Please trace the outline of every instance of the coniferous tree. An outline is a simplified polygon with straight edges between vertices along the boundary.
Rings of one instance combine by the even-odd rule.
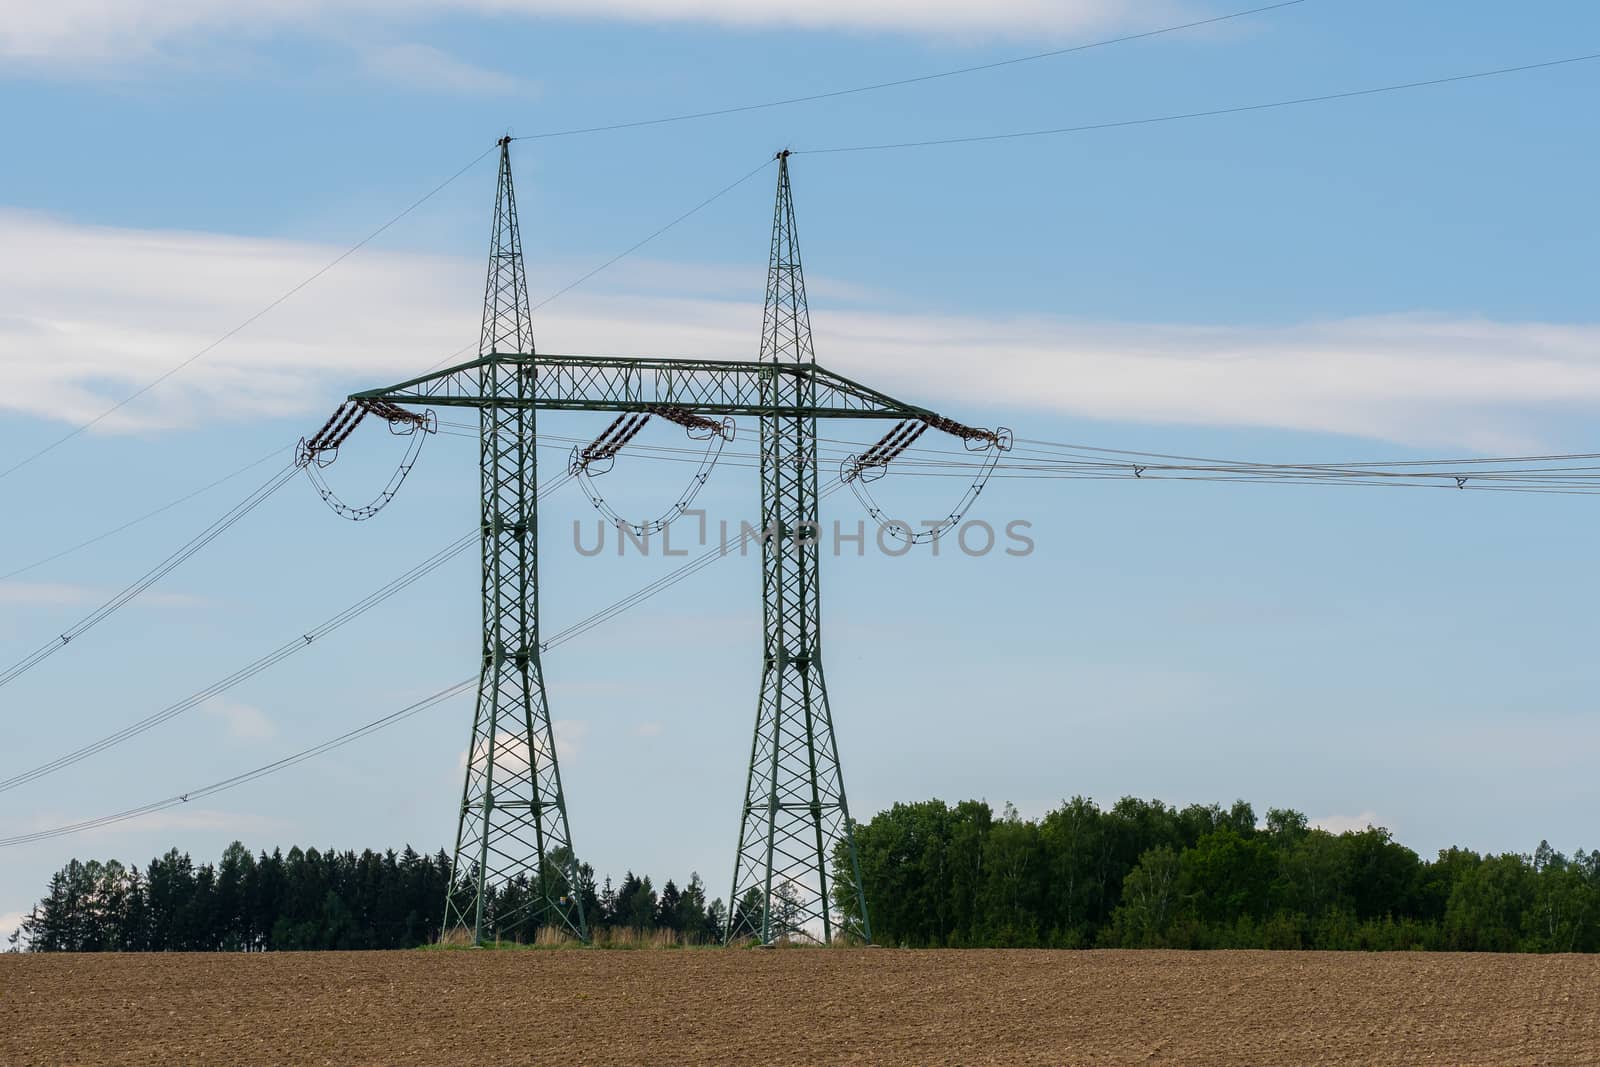
[[[679,908],[681,901],[681,894],[674,882],[669,879],[664,885],[659,897],[653,919],[653,926],[658,929],[681,931]]]

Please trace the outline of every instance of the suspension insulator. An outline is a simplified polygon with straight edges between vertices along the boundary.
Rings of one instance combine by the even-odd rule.
[[[409,411],[383,399],[362,399],[357,401],[366,411],[384,419],[398,432],[410,433],[405,427],[426,429],[429,412],[420,413]]]
[[[918,533],[901,521],[889,517],[876,502],[865,484],[883,475],[890,460],[902,453],[927,428],[946,429],[932,420],[921,420],[915,433],[907,433],[904,423],[898,425],[860,456],[849,456],[841,465],[840,480],[847,483],[871,518],[898,540],[908,544],[920,544],[937,538],[960,522],[985,487],[1002,454],[1012,447],[1012,431],[1002,428],[994,431],[978,430],[966,435],[956,434],[969,442],[987,442],[987,454],[977,475],[955,507],[938,523]]]
[[[677,407],[651,406],[644,413],[620,416],[590,445],[572,450],[569,467],[597,511],[618,528],[630,530],[637,536],[642,537],[661,531],[685,513],[709,478],[725,444],[734,439],[736,428],[733,418],[725,418],[718,422]],[[661,516],[645,522],[634,522],[624,519],[595,488],[592,478],[609,472],[617,453],[635,437],[651,415],[658,415],[684,427],[691,438],[708,441],[707,448],[694,475],[675,503]]]
[[[297,450],[296,464],[304,468],[314,462],[319,466],[328,466],[336,457],[338,448],[367,414],[362,405],[349,401],[344,401],[318,432],[308,439],[303,439]]]
[[[727,420],[719,421],[695,414],[685,408],[667,405],[656,405],[645,409],[649,412],[682,426],[696,439],[704,439],[711,434],[722,435],[732,433],[731,423]]]
[[[590,444],[573,450],[569,466],[572,474],[587,472],[601,474],[608,472],[615,456],[643,427],[650,414],[632,413],[622,413]]]
[[[362,399],[344,402],[314,435],[300,442],[297,451],[296,464],[306,472],[323,501],[338,514],[355,522],[374,516],[393,499],[414,465],[424,439],[437,431],[438,421],[434,411],[411,412],[384,400]],[[384,419],[393,433],[414,438],[396,471],[380,494],[369,503],[358,507],[345,504],[326,483],[319,471],[337,459],[338,450],[369,412]]]
[[[872,480],[882,476],[888,463],[901,454],[927,430],[928,424],[919,420],[903,420],[890,429],[884,436],[845,467],[841,474],[847,482],[859,477]]]
[[[928,426],[959,438],[971,448],[975,443],[980,448],[1000,447],[1000,437],[1004,430],[995,431],[966,425],[945,417],[936,415],[928,415],[923,420]],[[1000,450],[1009,450],[1009,440]]]

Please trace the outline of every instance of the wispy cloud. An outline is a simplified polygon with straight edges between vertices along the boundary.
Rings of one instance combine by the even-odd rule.
[[[368,32],[380,14],[390,26],[423,25],[434,19],[465,14],[503,19],[564,18],[715,24],[741,27],[865,30],[924,36],[973,35],[1015,37],[1043,34],[1053,39],[1079,34],[1158,25],[1199,10],[1192,3],[1169,0],[1132,4],[1119,0],[992,0],[978,5],[965,0],[813,0],[800,4],[751,3],[747,0],[413,0],[381,7],[368,0],[56,0],[7,4],[0,25],[0,57],[92,72],[96,63],[136,62],[189,48],[197,51],[215,37],[238,39],[284,31],[347,36],[354,25]]]
[[[534,84],[518,77],[474,65],[432,46],[418,42],[374,46],[361,52],[364,68],[376,78],[406,87],[432,89],[465,94],[528,94],[534,91]]]
[[[1553,420],[1586,412],[1600,402],[1600,325],[1509,322],[1421,313],[1307,322],[1284,326],[1172,326],[1035,317],[900,313],[822,301],[813,313],[820,362],[911,399],[980,419],[986,406],[1112,420],[1318,431],[1424,446],[1503,451],[1546,444]],[[198,233],[101,228],[0,211],[0,308],[21,309],[0,315],[0,409],[71,422],[86,419],[204,345],[338,253],[307,243]],[[102,431],[172,429],[214,420],[288,416],[319,420],[352,381],[372,386],[408,377],[474,339],[482,267],[466,259],[367,250],[100,427]],[[626,286],[575,292],[540,314],[536,329],[544,350],[749,358],[760,322],[759,279],[751,280],[751,300],[703,296],[681,289],[667,294],[634,278]],[[536,292],[559,283],[554,274],[534,281]]]
[[[276,733],[275,723],[259,709],[251,705],[233,702],[222,698],[214,698],[202,705],[202,711],[209,716],[222,722],[232,738],[243,741],[257,741],[272,738]]]
[[[1310,825],[1334,834],[1340,834],[1352,831],[1362,831],[1370,827],[1376,827],[1385,825],[1374,811],[1367,811],[1357,815],[1330,815],[1311,820]]]
[[[37,583],[8,581],[0,583],[0,604],[19,606],[67,606],[94,602],[94,591],[84,586],[60,583]]]
[[[666,730],[665,724],[659,721],[647,721],[636,724],[631,731],[634,736],[644,738],[653,738],[662,735]]]
[[[581,755],[583,742],[589,731],[588,721],[571,719],[556,719],[551,722],[557,760],[574,761]],[[497,741],[494,751],[496,768],[501,772],[512,774],[525,773],[529,766],[529,747],[525,741],[508,740],[503,734]],[[487,741],[481,740],[475,744],[476,757],[480,762],[489,752]],[[458,758],[458,769],[464,771],[467,766],[467,752],[463,751]],[[547,747],[540,742],[538,749],[542,760]]]
[[[1121,0],[996,0],[978,5],[965,0],[874,0],[869,4],[850,0],[810,0],[801,4],[751,3],[747,0],[468,0],[477,9],[524,15],[555,15],[647,21],[689,21],[732,25],[874,30],[922,35],[967,32],[1010,35],[1027,32],[1062,34],[1149,23],[1195,7],[1191,4],[1167,0],[1135,5]]]

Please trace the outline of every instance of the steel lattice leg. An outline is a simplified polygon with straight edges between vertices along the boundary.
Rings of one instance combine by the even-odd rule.
[[[819,539],[816,419],[798,413],[816,407],[815,383],[809,379],[775,372],[763,385],[763,404],[772,414],[761,417],[762,547],[764,650],[762,679],[730,901],[729,941],[753,937],[766,944],[801,935],[831,943],[837,934],[870,941],[870,926],[824,679],[820,642]],[[762,341],[762,358],[774,362],[811,362],[814,358],[785,152],[781,153]],[[836,926],[835,909],[843,918],[843,928]]]
[[[586,939],[587,931],[540,658],[538,619],[536,436],[535,409],[514,403],[531,398],[532,384],[517,360],[496,361],[492,356],[534,351],[507,145],[503,142],[480,351],[490,358],[479,370],[481,394],[514,402],[480,408],[483,636],[482,674],[467,762],[453,867],[445,908],[444,930],[470,929],[473,941],[517,935],[547,923]]]

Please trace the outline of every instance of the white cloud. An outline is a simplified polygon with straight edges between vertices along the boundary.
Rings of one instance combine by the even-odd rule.
[[[569,761],[577,760],[590,725],[584,720],[556,719],[551,723],[554,736],[555,750],[558,760]],[[495,765],[497,774],[521,775],[527,772],[529,765],[529,747],[524,741],[503,734],[497,738],[495,749]],[[481,739],[474,747],[480,761],[488,752],[487,742]],[[467,766],[467,752],[463,751],[458,758],[458,769],[464,772]],[[541,741],[539,748],[541,755],[547,751]]]
[[[275,724],[259,709],[250,705],[234,702],[218,697],[208,701],[201,707],[204,713],[221,721],[234,739],[245,741],[257,741],[272,738],[276,733]]]
[[[327,248],[296,243],[170,231],[135,231],[72,225],[0,211],[0,244],[9,251],[0,261],[0,349],[0,385],[25,392],[28,400],[0,406],[74,422],[103,410],[108,396],[127,390],[200,349],[332,258]],[[127,414],[105,420],[113,430],[185,425],[209,407],[215,417],[300,414],[325,407],[329,398],[319,387],[319,362],[331,373],[388,374],[399,367],[381,352],[409,332],[395,317],[401,314],[418,333],[405,350],[429,353],[428,362],[474,335],[474,291],[460,263],[413,255],[360,255],[218,349]],[[430,293],[429,275],[457,280],[460,287]],[[16,259],[26,251],[41,255],[37,271],[29,271]],[[86,268],[74,277],[73,260]]]
[[[11,911],[0,913],[0,951],[5,951],[6,941],[14,931],[18,930],[27,914],[27,911]]]
[[[251,37],[285,29],[338,34],[357,26],[370,33],[375,23],[418,22],[465,13],[506,18],[552,17],[717,24],[728,26],[881,31],[919,35],[1046,36],[1051,39],[1120,29],[1151,27],[1194,15],[1197,6],[1176,0],[1130,4],[1122,0],[992,0],[978,5],[965,0],[810,0],[801,4],[752,3],[748,0],[399,0],[381,5],[374,0],[51,0],[10,0],[0,8],[0,57],[90,70],[94,62],[149,59],[205,36]]]
[[[657,737],[663,734],[665,730],[665,724],[658,721],[646,721],[633,726],[631,733],[636,737],[649,738]]]
[[[1284,326],[1163,326],[1036,317],[890,313],[852,303],[812,311],[820,363],[896,394],[979,422],[987,406],[1102,419],[1330,432],[1428,447],[1514,452],[1546,443],[1552,419],[1587,412],[1600,400],[1600,325],[1562,325],[1418,314],[1317,321]],[[101,228],[0,210],[0,309],[0,360],[0,409],[74,422],[99,414],[108,403],[198,350],[338,254],[338,249],[299,242],[198,233]],[[312,430],[348,388],[397,382],[475,341],[483,268],[475,260],[366,249],[142,399],[103,422],[96,432],[169,429],[213,421],[295,415]],[[760,278],[749,279],[750,301],[712,298],[684,289],[700,275],[689,268],[674,287],[632,275],[626,290],[604,290],[605,278],[539,312],[536,334],[542,351],[751,358],[760,320]],[[532,282],[536,297],[566,280],[547,270]]]
[[[927,34],[961,33],[1006,34],[1033,32],[1057,35],[1135,24],[1151,24],[1191,6],[1169,1],[1131,5],[1122,0],[993,0],[979,5],[963,0],[817,0],[797,4],[753,3],[748,0],[461,0],[463,5],[494,13],[624,18],[645,21],[695,21],[747,26],[860,29]]]
[[[817,318],[818,352],[842,352],[834,361],[845,372],[872,368],[875,380],[911,388],[922,377],[945,397],[1092,417],[1157,422],[1263,427],[1338,433],[1425,446],[1456,445],[1489,451],[1516,449],[1539,440],[1549,415],[1577,415],[1600,399],[1600,326],[1509,323],[1422,314],[1367,317],[1265,328],[1104,324],[1046,319],[999,321],[952,317],[897,323],[876,315],[849,313]]]
[[[1333,834],[1340,834],[1352,831],[1363,831],[1370,827],[1377,827],[1385,825],[1375,812],[1367,811],[1357,815],[1331,815],[1311,820],[1310,825],[1315,828],[1321,829]]]
[[[62,583],[41,583],[8,581],[0,583],[0,604],[19,606],[66,606],[94,602],[94,592],[89,587]]]
[[[362,52],[362,62],[367,71],[380,79],[413,88],[425,87],[459,93],[510,94],[531,92],[532,84],[514,76],[475,66],[429,45],[416,43],[375,46]]]

